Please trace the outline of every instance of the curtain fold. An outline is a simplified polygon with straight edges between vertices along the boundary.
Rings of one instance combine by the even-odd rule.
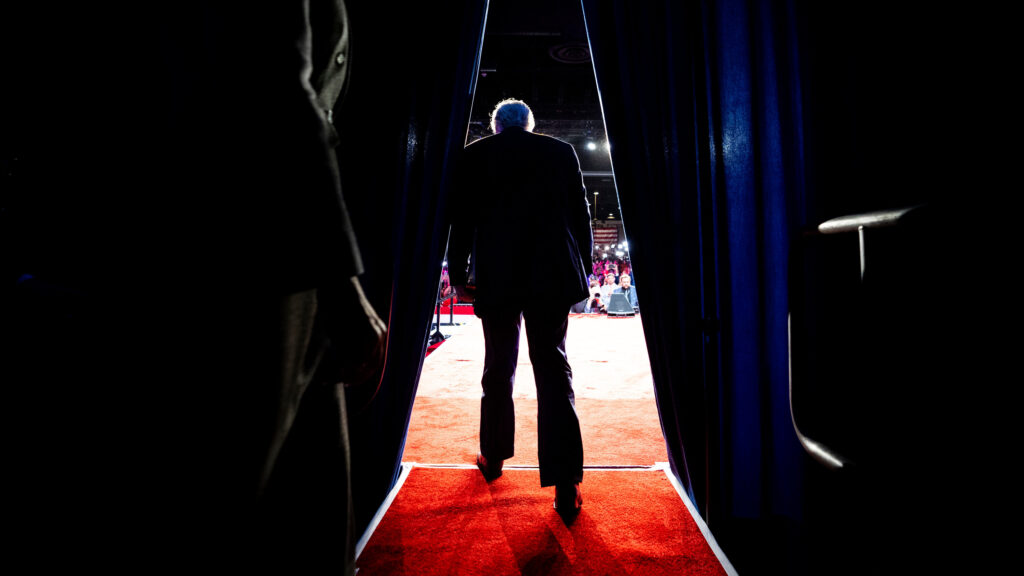
[[[584,12],[611,151],[617,189],[635,277],[645,288],[645,304],[642,316],[661,417],[672,468],[703,515],[708,511],[708,427],[716,424],[708,418],[715,388],[706,388],[704,369],[716,366],[703,357],[717,345],[714,291],[706,291],[708,278],[702,274],[713,238],[709,233],[705,202],[711,186],[706,110],[707,103],[703,78],[700,23],[691,4],[583,1]]]
[[[399,8],[391,4],[359,1],[347,3],[351,24],[351,87],[335,116],[341,142],[338,152],[343,187],[366,269],[361,279],[368,298],[389,327],[386,366],[378,390],[369,403],[364,389],[348,391],[352,470],[357,530],[362,533],[397,478],[408,424],[423,361],[447,240],[446,193],[456,154],[465,144],[478,57],[488,0],[465,0],[451,3],[413,3]]]
[[[864,548],[906,549],[906,533],[922,534],[952,550],[957,545],[938,517],[937,463],[953,458],[949,477],[964,487],[973,485],[956,455],[983,449],[981,411],[955,387],[977,365],[955,311],[981,289],[977,263],[990,249],[979,245],[970,199],[950,203],[950,192],[980,191],[990,172],[983,124],[973,121],[992,94],[981,89],[985,73],[1000,80],[999,57],[971,35],[986,28],[965,11],[804,1],[716,0],[658,1],[582,0],[625,229],[638,283],[644,287],[643,321],[661,419],[673,470],[740,573],[860,573],[934,564],[925,545],[881,568]],[[845,292],[863,294],[856,299],[827,302],[849,324],[796,327],[844,336],[836,342],[814,342],[819,348],[832,347],[829,358],[811,358],[822,377],[799,387],[835,400],[849,384],[859,403],[803,404],[818,432],[853,442],[861,460],[838,471],[826,469],[799,444],[790,407],[790,311],[831,295],[803,291],[808,274],[818,288],[851,273],[853,282]],[[897,229],[868,234],[869,272],[834,271],[848,255],[856,266],[856,232],[849,251],[829,255],[822,243],[811,245],[819,223],[840,215],[925,205]],[[867,509],[887,516],[883,527],[864,514]],[[835,319],[804,315],[800,321],[821,324]]]
[[[582,0],[611,150],[615,179],[636,276],[645,288],[644,325],[661,419],[673,470],[727,553],[736,555],[737,568],[775,542],[792,547],[783,534],[770,539],[766,524],[787,530],[801,521],[803,454],[790,425],[787,389],[786,321],[789,238],[799,221],[804,192],[798,68],[794,68],[794,14],[791,4],[737,1],[646,2],[642,4],[611,0]]]

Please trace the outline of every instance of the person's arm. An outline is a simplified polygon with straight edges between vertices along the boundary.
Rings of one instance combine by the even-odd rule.
[[[339,143],[339,136],[333,127],[333,114],[348,86],[349,25],[344,0],[311,0],[309,4],[309,18],[312,68],[310,84],[322,109],[326,136],[324,140],[332,182],[339,207],[339,220],[336,224],[341,240],[337,246],[337,273],[341,276],[332,278],[317,292],[325,330],[336,361],[330,378],[347,386],[372,382],[383,370],[388,328],[364,294],[359,277],[363,269],[356,239],[340,186],[341,181],[334,150]]]
[[[318,305],[322,314],[326,335],[330,341],[331,357],[329,361],[328,378],[336,383],[342,383],[348,387],[371,383],[378,380],[384,365],[388,327],[378,315],[364,293],[358,277],[354,276],[318,291]]]

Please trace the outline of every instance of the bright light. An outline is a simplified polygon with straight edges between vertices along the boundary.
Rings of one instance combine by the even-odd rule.
[[[624,256],[624,252],[622,251],[617,251],[616,254],[616,256],[620,257]]]
[[[604,144],[605,149],[609,151],[610,151],[611,145],[610,146],[610,141],[606,140]]]
[[[597,149],[597,144],[591,141],[587,141],[586,146],[587,150],[591,150],[592,151]]]
[[[447,266],[448,262],[447,264],[447,261],[443,261],[442,266]]]
[[[605,254],[602,254],[602,258],[607,259],[608,256],[607,253],[603,253]]]

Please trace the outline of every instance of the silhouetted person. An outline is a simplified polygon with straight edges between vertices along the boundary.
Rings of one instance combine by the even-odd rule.
[[[579,487],[583,473],[583,452],[579,421],[575,409],[571,369],[566,356],[565,345],[569,307],[588,296],[587,272],[591,270],[592,238],[589,209],[577,155],[571,145],[551,137],[531,133],[535,122],[530,108],[518,99],[499,102],[492,114],[492,134],[465,147],[456,188],[449,254],[452,282],[463,301],[473,298],[475,312],[482,322],[486,348],[482,388],[479,466],[489,481],[501,474],[502,462],[514,455],[514,409],[512,395],[518,353],[521,321],[524,320],[537,387],[539,456],[541,486],[556,486],[556,509],[572,514],[583,503]],[[503,264],[520,256],[533,263],[531,274],[546,281],[539,283],[506,282]],[[476,288],[470,293],[467,282]]]
[[[352,573],[343,400],[337,386],[371,380],[380,367],[385,327],[362,294],[358,278],[363,269],[341,193],[328,116],[345,83],[347,40],[341,3],[184,3],[155,7],[24,7],[25,13],[2,18],[18,35],[10,41],[34,48],[9,57],[3,142],[19,160],[3,196],[4,273],[3,368],[13,445],[6,467],[5,515],[18,532],[8,544],[40,571],[99,570],[107,573],[202,572]]]

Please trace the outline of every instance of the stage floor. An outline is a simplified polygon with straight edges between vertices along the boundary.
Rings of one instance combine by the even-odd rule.
[[[654,396],[653,381],[640,317],[613,317],[583,314],[570,316],[566,348],[572,369],[577,411],[581,420],[586,466],[647,466],[666,461],[667,456]],[[478,447],[480,388],[484,354],[484,341],[479,319],[473,316],[455,315],[456,326],[441,326],[441,332],[450,337],[425,359],[409,430],[403,461],[436,464],[464,464],[474,462]],[[506,466],[537,466],[535,383],[524,329],[522,334],[514,395],[516,410],[516,456],[506,462]]]

